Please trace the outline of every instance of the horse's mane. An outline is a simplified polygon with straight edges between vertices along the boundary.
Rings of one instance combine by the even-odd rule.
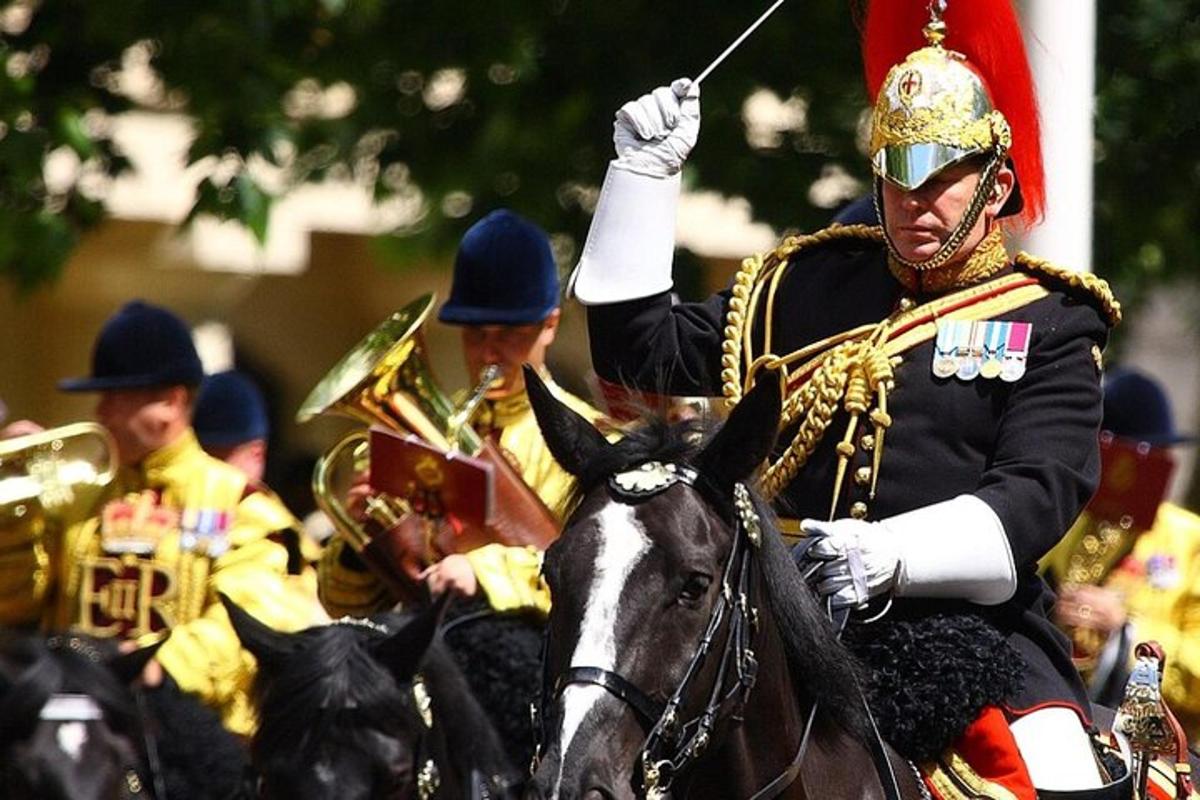
[[[0,682],[0,748],[30,735],[38,723],[42,708],[53,695],[61,693],[87,694],[99,705],[112,729],[128,735],[136,735],[137,715],[129,690],[97,659],[108,654],[101,650],[105,643],[74,637],[63,642],[74,642],[76,646],[53,647],[39,635],[10,635],[0,645],[3,678]]]
[[[498,776],[515,781],[520,776],[509,762],[499,737],[472,691],[456,661],[439,638],[434,641],[426,652],[421,665],[422,673],[429,687],[435,719],[455,721],[441,726],[446,739],[447,750],[452,759],[463,759],[485,776]]]
[[[768,597],[778,629],[792,664],[797,692],[809,703],[817,702],[824,717],[840,725],[855,736],[864,737],[868,728],[863,703],[861,665],[836,636],[830,623],[811,589],[804,580],[774,523],[775,514],[757,494],[752,494],[762,527],[761,564]]]
[[[804,703],[820,702],[821,715],[857,735],[866,729],[859,683],[860,665],[838,639],[809,586],[804,582],[774,524],[775,515],[762,499],[752,492],[763,527],[762,566],[767,595],[796,678],[794,687]],[[652,416],[642,425],[625,433],[623,438],[592,457],[577,478],[580,492],[587,492],[609,476],[649,461],[673,462],[696,466],[695,459],[715,433],[717,426],[693,420],[670,425],[659,416]],[[733,498],[726,492],[716,492],[702,473],[696,487],[723,517],[733,519]]]
[[[294,635],[302,640],[296,652],[300,657],[289,657],[271,673],[271,679],[256,681],[256,693],[261,723],[252,745],[255,755],[268,760],[281,757],[300,762],[309,756],[314,742],[324,739],[333,727],[350,742],[361,727],[390,728],[411,711],[412,702],[384,666],[375,659],[367,647],[371,639],[387,635],[360,625],[332,624],[308,629]]]
[[[261,724],[253,744],[256,755],[264,760],[283,758],[297,762],[307,757],[314,743],[332,735],[342,744],[352,744],[368,729],[393,730],[408,723],[419,724],[410,682],[400,682],[370,650],[371,645],[413,622],[414,613],[373,615],[369,624],[334,624],[312,628],[293,635],[307,639],[272,675],[270,681],[260,681],[257,687]],[[438,726],[445,733],[450,759],[462,759],[487,775],[508,775],[512,771],[503,755],[503,748],[458,667],[440,640],[435,638],[423,655],[419,667],[432,699],[434,720],[455,720]]]

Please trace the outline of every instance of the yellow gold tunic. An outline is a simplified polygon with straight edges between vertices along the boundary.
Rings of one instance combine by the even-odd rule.
[[[1193,743],[1200,739],[1200,516],[1171,503],[1163,503],[1159,507],[1153,527],[1140,536],[1132,552],[1109,578],[1106,586],[1123,594],[1136,641],[1156,640],[1161,644],[1167,657],[1163,680],[1163,697],[1177,715]]]
[[[252,733],[254,720],[247,696],[254,669],[253,658],[242,649],[217,596],[224,593],[266,624],[281,630],[297,630],[320,620],[313,599],[305,600],[287,573],[288,550],[269,537],[295,521],[274,495],[250,489],[242,472],[204,453],[190,430],[173,443],[149,455],[139,466],[122,470],[91,517],[70,526],[60,535],[45,536],[47,587],[40,610],[42,626],[50,630],[75,630],[101,637],[118,637],[150,643],[171,632],[156,656],[177,683],[220,712],[228,728],[240,734]],[[26,616],[33,605],[11,594],[18,586],[3,582],[0,609],[24,610]],[[6,614],[6,624],[35,622]]]

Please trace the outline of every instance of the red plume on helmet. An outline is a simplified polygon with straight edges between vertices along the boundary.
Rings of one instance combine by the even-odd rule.
[[[951,0],[943,17],[947,28],[945,48],[963,53],[985,81],[996,108],[1006,117],[1013,132],[1013,145],[1010,152],[1019,180],[1024,203],[1020,218],[1028,227],[1035,224],[1043,217],[1045,185],[1040,142],[1040,127],[1036,94],[1017,15],[1011,0]],[[867,88],[871,100],[875,99],[890,68],[926,44],[922,32],[929,19],[929,0],[869,0],[863,30],[863,49]]]

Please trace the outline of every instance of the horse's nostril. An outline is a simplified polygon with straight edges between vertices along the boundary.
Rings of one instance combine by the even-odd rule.
[[[613,800],[613,796],[607,791],[603,789],[594,787],[588,789],[584,795],[583,800]]]

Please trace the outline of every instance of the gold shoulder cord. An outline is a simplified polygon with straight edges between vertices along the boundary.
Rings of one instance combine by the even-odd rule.
[[[771,352],[776,292],[794,253],[829,241],[855,239],[882,243],[882,230],[874,225],[833,226],[811,235],[787,238],[773,253],[747,258],[735,279],[722,348],[722,389],[728,405],[735,406],[761,369],[776,370],[786,392],[789,367],[818,353],[822,354],[811,379],[785,399],[780,426],[781,430],[801,420],[795,436],[781,457],[769,466],[762,479],[762,491],[772,498],[792,479],[816,449],[840,404],[851,414],[850,424],[838,447],[839,461],[831,517],[854,449],[852,440],[861,416],[868,412],[876,432],[875,476],[878,472],[884,432],[892,421],[887,412],[886,392],[893,386],[893,363],[883,349],[892,319],[844,332],[781,357]],[[762,356],[753,356],[753,325],[765,285],[766,295]],[[742,376],[742,361],[749,365]]]
[[[1098,305],[1110,326],[1115,327],[1122,320],[1122,310],[1120,302],[1116,299],[1107,282],[1093,274],[1067,269],[1053,264],[1045,259],[1033,256],[1025,252],[1019,252],[1015,258],[1016,264],[1025,271],[1037,276],[1044,276],[1065,284],[1071,288],[1090,296]]]
[[[826,242],[845,239],[860,239],[877,242],[883,242],[882,229],[876,226],[860,225],[843,226],[835,225],[810,235],[787,237],[775,251],[746,258],[735,278],[726,318],[725,336],[722,346],[722,391],[728,407],[732,409],[752,383],[755,373],[764,366],[779,369],[786,381],[786,365],[770,354],[775,294],[793,254]],[[764,355],[755,361],[752,350],[753,323],[763,285],[770,281],[765,322]],[[744,379],[741,373],[743,358],[750,366]],[[805,349],[814,353],[823,342]],[[838,336],[844,337],[854,332],[847,332]],[[794,362],[797,358],[789,358],[788,363]]]

